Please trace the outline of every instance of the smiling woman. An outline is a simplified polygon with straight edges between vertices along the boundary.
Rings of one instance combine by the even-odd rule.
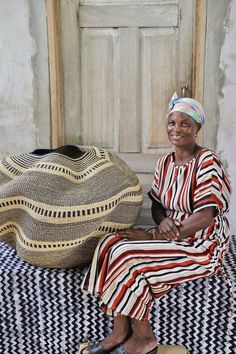
[[[170,102],[168,112],[167,132],[170,142],[175,146],[176,154],[176,164],[180,163],[180,164],[192,159],[202,148],[196,144],[196,140],[198,133],[205,121],[205,115],[202,107],[199,102],[190,98],[185,98],[179,99],[175,93]]]
[[[114,317],[114,325],[112,333],[101,342],[86,347],[81,353],[86,354],[124,354],[128,353],[137,354],[156,354],[158,350],[157,341],[150,325],[149,318],[150,309],[156,299],[160,299],[175,287],[183,282],[222,273],[224,256],[229,240],[229,226],[226,216],[229,206],[229,200],[231,189],[224,168],[216,154],[212,151],[196,144],[197,133],[205,121],[205,114],[200,103],[190,98],[178,98],[175,94],[170,101],[167,116],[167,133],[170,141],[174,147],[174,151],[158,160],[152,187],[149,193],[152,203],[152,215],[156,226],[150,231],[142,229],[125,229],[109,235],[100,241],[97,247],[90,272],[85,279],[84,288],[100,298],[101,310]],[[129,324],[132,317],[132,326]]]
[[[191,144],[196,141],[197,134],[200,128],[199,124],[195,122],[189,117],[184,113],[180,112],[175,112],[169,117],[167,127],[167,132],[170,142],[174,145],[179,146],[184,145]]]

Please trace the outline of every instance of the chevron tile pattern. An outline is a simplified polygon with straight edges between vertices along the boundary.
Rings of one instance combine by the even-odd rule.
[[[34,267],[20,260],[15,251],[3,243],[0,243],[0,354],[75,354],[79,348],[79,343],[87,341],[100,341],[112,329],[112,323],[110,318],[100,312],[97,301],[80,289],[80,284],[86,269],[69,269],[65,270],[51,269],[45,269]],[[153,306],[151,313],[151,320],[154,331],[161,344],[166,345],[177,345],[186,347],[189,354],[236,354],[236,293],[235,289],[236,277],[236,237],[232,237],[230,249],[226,257],[226,271],[230,282],[223,277],[212,277],[182,284]],[[162,346],[161,350],[168,349],[167,354],[171,348]]]

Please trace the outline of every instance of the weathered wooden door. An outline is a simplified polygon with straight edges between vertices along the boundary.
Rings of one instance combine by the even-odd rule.
[[[151,223],[150,204],[146,195],[151,185],[157,157],[171,150],[165,132],[167,103],[175,90],[181,95],[181,87],[187,86],[191,91],[192,82],[195,4],[195,0],[132,0],[84,0],[79,1],[78,14],[79,48],[80,52],[79,73],[80,88],[78,100],[80,104],[80,113],[66,138],[67,144],[73,140],[80,144],[101,146],[117,153],[137,174],[142,184],[145,198],[140,223],[147,224]],[[77,138],[71,140],[72,130]],[[67,127],[70,123],[70,118],[66,116]]]

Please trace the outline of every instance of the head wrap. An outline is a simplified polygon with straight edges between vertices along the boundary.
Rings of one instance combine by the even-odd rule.
[[[186,114],[192,118],[195,121],[202,126],[205,122],[206,118],[202,105],[197,101],[191,98],[186,97],[182,98],[178,98],[177,94],[175,92],[169,103],[168,108],[167,117],[168,117],[174,112],[181,112]]]

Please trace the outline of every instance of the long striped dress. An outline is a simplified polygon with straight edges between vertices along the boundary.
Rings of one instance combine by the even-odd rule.
[[[100,241],[95,252],[91,268],[83,284],[87,283],[86,289],[93,294],[99,296],[101,309],[108,314],[114,316],[125,315],[140,320],[148,319],[150,309],[155,299],[160,299],[174,287],[183,282],[216,274],[220,271],[229,238],[229,225],[225,215],[228,211],[230,193],[231,189],[223,167],[217,155],[209,149],[203,148],[196,157],[184,165],[176,167],[173,152],[158,160],[152,187],[149,193],[150,198],[159,202],[165,207],[168,217],[182,221],[192,214],[206,207],[214,206],[217,212],[210,226],[201,230],[181,241],[165,241],[161,240],[129,241],[120,238],[118,234],[110,234]]]

